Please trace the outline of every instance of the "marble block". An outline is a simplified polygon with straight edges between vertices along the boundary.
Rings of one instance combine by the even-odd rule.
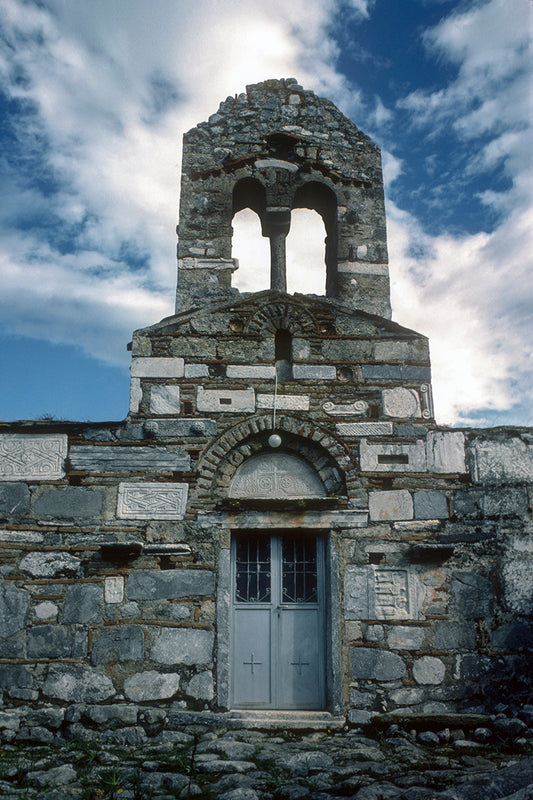
[[[128,482],[119,484],[117,507],[117,517],[122,518],[147,519],[182,519],[185,513],[188,493],[188,483],[136,483]]]
[[[0,434],[0,480],[7,481],[34,480],[44,481],[61,479],[65,474],[64,463],[67,453],[67,434],[49,434],[37,435],[15,434]]]

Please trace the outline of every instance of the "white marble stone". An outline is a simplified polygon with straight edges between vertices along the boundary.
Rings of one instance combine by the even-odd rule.
[[[324,365],[311,365],[293,364],[293,378],[296,380],[336,380],[336,369],[334,366]]]
[[[337,272],[357,274],[374,275],[388,276],[389,272],[388,264],[382,264],[369,262],[353,261],[345,261],[343,262],[338,262]]]
[[[393,424],[390,422],[360,422],[358,423],[341,423],[336,425],[335,428],[337,435],[348,438],[353,437],[391,436],[393,432]]]
[[[227,367],[226,374],[228,378],[259,379],[275,379],[275,367],[271,365],[228,365]]]
[[[200,386],[197,391],[196,403],[198,412],[215,412],[238,413],[255,412],[255,393],[254,389],[232,390],[207,390]]]
[[[104,582],[104,599],[106,603],[115,604],[124,602],[124,576],[106,576]]]
[[[27,531],[17,530],[19,531],[2,530],[0,533],[0,541],[18,543],[38,543],[43,542],[44,538],[43,534],[35,531]]]
[[[173,357],[135,357],[132,359],[131,372],[131,377],[142,378],[150,377],[155,378],[159,377],[164,378],[178,378],[184,376],[184,359]]]
[[[150,412],[156,414],[179,414],[181,409],[180,404],[180,390],[178,386],[166,384],[152,384],[150,388]]]
[[[465,454],[465,445],[464,434],[459,431],[433,431],[428,433],[426,442],[428,471],[443,474],[466,473]]]
[[[309,396],[305,395],[276,395],[276,410],[293,410],[308,411],[310,403]],[[257,409],[274,409],[274,394],[257,394]]]
[[[442,683],[444,679],[446,670],[444,663],[438,658],[431,656],[424,656],[414,661],[412,670],[414,679],[418,684],[425,685],[437,685]]]
[[[416,390],[403,387],[398,387],[390,389],[383,389],[382,394],[383,415],[398,418],[421,418],[421,408],[419,395]]]
[[[425,443],[421,440],[412,443],[374,443],[370,444],[363,438],[360,444],[360,463],[362,472],[374,472],[421,473],[426,471],[426,454]]]
[[[136,483],[128,482],[119,484],[117,508],[117,517],[122,518],[145,519],[182,519],[185,513],[188,493],[188,483]]]
[[[68,442],[66,434],[45,434],[41,435],[11,434],[0,434],[0,480],[5,481],[35,480],[44,481],[61,479],[65,474],[64,463],[67,453]]]
[[[373,521],[383,521],[406,520],[413,519],[413,502],[412,497],[408,490],[390,490],[388,491],[380,491],[370,492],[369,497],[369,505],[370,519]]]
[[[272,168],[277,169],[282,169],[286,170],[290,172],[298,172],[298,165],[293,163],[282,160],[276,159],[259,159],[255,161],[255,168],[260,169],[268,169]]]
[[[247,459],[238,469],[230,485],[229,496],[235,498],[288,498],[321,497],[326,496],[326,491],[320,479],[310,465],[293,455],[279,452],[266,452]]]
[[[140,378],[131,378],[130,385],[130,398],[129,409],[131,413],[138,413],[140,408],[140,404],[142,399],[142,391],[141,382]]]
[[[56,618],[59,610],[57,605],[51,601],[44,601],[35,605],[34,611],[36,618],[40,620],[50,620]]]
[[[185,378],[199,378],[208,377],[209,373],[208,368],[206,364],[185,364],[184,373]]]

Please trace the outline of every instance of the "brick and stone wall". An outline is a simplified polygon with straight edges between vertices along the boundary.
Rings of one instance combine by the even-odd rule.
[[[377,276],[386,258],[379,149],[332,106],[290,81],[267,82],[223,103],[218,113],[186,135],[180,222],[179,304],[175,315],[133,334],[130,409],[127,420],[115,423],[33,422],[0,423],[0,701],[5,708],[46,709],[50,720],[77,726],[81,714],[76,704],[87,704],[89,718],[159,719],[186,710],[224,710],[230,706],[231,587],[230,542],[236,531],[299,531],[323,536],[326,546],[327,710],[362,725],[384,712],[423,713],[492,708],[503,697],[518,705],[531,689],[533,586],[532,484],[533,480],[533,430],[524,428],[452,429],[439,427],[434,419],[428,339],[388,319],[388,283],[357,281],[351,294],[339,290],[339,274]],[[336,194],[336,223],[329,229],[338,253],[327,268],[336,276],[326,297],[290,295],[275,288],[242,297],[219,277],[220,260],[227,259],[236,182],[252,177],[262,185],[269,203],[263,208],[248,183],[237,198],[260,211],[317,200],[301,189],[307,174]],[[267,468],[280,479],[264,489],[258,477]],[[11,738],[10,718],[0,716],[0,732]]]

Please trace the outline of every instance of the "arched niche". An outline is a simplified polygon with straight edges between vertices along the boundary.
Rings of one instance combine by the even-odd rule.
[[[327,496],[326,489],[321,479],[309,464],[297,456],[282,452],[264,452],[246,459],[236,471],[230,484],[228,494],[229,498],[244,499],[293,499],[323,497]]]
[[[307,181],[296,190],[293,203],[293,209],[304,208],[316,211],[322,218],[326,232],[325,249],[326,283],[326,296],[335,296],[336,292],[337,250],[337,198],[333,190],[319,181]]]

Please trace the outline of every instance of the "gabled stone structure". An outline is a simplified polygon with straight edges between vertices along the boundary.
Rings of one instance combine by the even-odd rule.
[[[4,739],[27,734],[29,707],[55,704],[49,718],[65,726],[105,720],[152,731],[159,725],[180,726],[185,711],[317,711],[364,725],[387,710],[413,714],[487,708],[505,696],[511,705],[530,684],[528,656],[533,645],[531,484],[533,472],[532,429],[463,430],[439,428],[433,417],[428,340],[390,320],[382,178],[378,148],[331,104],[286,79],[252,86],[186,135],[179,228],[177,313],[133,335],[130,413],[125,422],[100,424],[27,422],[0,424],[0,641],[0,687],[7,713]],[[285,293],[284,241],[292,208],[311,207],[323,214],[327,232],[325,297]],[[272,246],[271,289],[244,296],[231,287],[231,218],[243,206],[256,210]]]

